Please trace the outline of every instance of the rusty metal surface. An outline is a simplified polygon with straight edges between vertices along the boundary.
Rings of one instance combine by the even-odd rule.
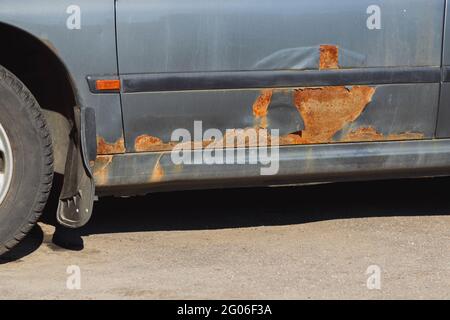
[[[404,141],[317,145],[292,146],[280,148],[280,170],[275,176],[260,176],[260,165],[245,164],[219,165],[195,164],[174,165],[169,152],[138,153],[99,157],[95,167],[95,177],[99,195],[113,194],[118,195],[129,195],[161,191],[234,186],[265,186],[281,184],[320,182],[332,182],[344,180],[374,179],[406,177],[450,175],[450,140],[424,140],[422,141]],[[244,156],[248,160],[250,150],[248,149]]]
[[[108,180],[109,168],[110,164],[112,163],[113,157],[112,155],[98,155],[94,165],[94,175],[96,182],[96,184],[101,185],[107,184]]]
[[[137,106],[140,99],[146,99],[154,111],[142,117],[144,111],[128,112],[124,115],[127,122],[132,122],[136,125],[128,130],[127,142],[128,152],[138,152],[170,150],[178,141],[171,141],[171,133],[178,128],[185,128],[193,133],[193,121],[203,120],[203,129],[216,128],[224,133],[228,129],[280,129],[280,144],[311,144],[359,141],[403,140],[433,138],[434,133],[439,91],[439,84],[415,84],[413,85],[392,85],[370,86],[269,89],[257,90],[223,90],[199,92],[182,92],[143,94],[134,94],[126,98],[135,100]]]
[[[234,133],[246,135],[248,129],[279,129],[281,145],[313,144],[319,151],[327,143],[430,139],[434,137],[439,95],[439,84],[383,84],[359,86],[305,87],[210,90],[122,94],[122,108],[119,94],[91,94],[85,76],[94,75],[118,76],[118,65],[122,75],[139,74],[193,72],[304,70],[324,70],[405,67],[438,67],[441,63],[445,0],[341,0],[296,1],[254,0],[236,1],[204,0],[189,2],[178,0],[139,0],[117,1],[116,9],[113,1],[79,1],[83,9],[83,27],[79,30],[69,30],[65,27],[66,11],[69,1],[44,0],[31,5],[9,0],[0,3],[0,21],[23,29],[42,41],[61,59],[74,83],[80,106],[95,108],[97,123],[97,147],[99,155],[96,164],[96,177],[99,185],[148,182],[159,183],[176,180],[178,173],[183,180],[183,168],[170,166],[166,157],[157,152],[171,150],[176,143],[170,139],[174,129],[185,128],[192,132],[194,121],[202,120],[204,129],[216,128],[222,131],[234,129]],[[383,5],[383,27],[378,30],[369,30],[366,25],[368,5]],[[212,141],[199,141],[194,138],[190,143],[196,149],[211,145]],[[141,152],[142,157],[111,156],[125,152]],[[250,177],[254,174],[245,167],[234,173],[241,178],[244,173]],[[205,171],[206,176],[221,177],[219,172]],[[38,14],[42,7],[51,8],[45,16]],[[449,45],[446,40],[444,59],[446,65]],[[301,174],[302,170],[297,167],[291,174]],[[194,170],[199,178],[205,173]],[[447,127],[443,117],[440,126]],[[299,155],[289,154],[294,158],[303,156]]]
[[[419,140],[424,138],[424,134],[422,133],[406,132],[398,134],[394,134],[384,135],[379,132],[373,127],[360,127],[360,128],[352,130],[346,134],[342,140],[342,142],[358,142],[365,141],[363,142],[372,141],[384,141],[389,140],[387,141],[398,140]]]
[[[319,68],[320,70],[329,69],[338,69],[339,67],[339,47],[334,45],[321,45],[320,48],[320,53]]]
[[[97,154],[102,155],[112,154],[125,153],[125,146],[123,137],[112,143],[105,141],[105,138],[101,137],[102,136],[97,136]]]
[[[188,5],[178,0],[158,1],[156,7],[142,0],[131,0],[142,9],[138,13],[125,3],[119,2],[117,19],[119,64],[122,72],[128,76],[135,74],[176,73],[263,70],[330,70],[360,68],[389,67],[438,66],[440,62],[445,0],[388,1],[357,1],[345,0],[338,3],[330,0],[310,1],[285,1],[281,4],[272,0],[230,2],[204,1]],[[279,129],[281,145],[369,141],[410,140],[432,138],[436,121],[439,84],[398,85],[394,84],[346,87],[339,83],[332,87],[306,87],[237,89],[160,92],[138,92],[122,94],[126,152],[150,152],[170,150],[177,143],[170,138],[174,130],[184,128],[193,133],[193,121],[202,121],[204,130],[215,127],[225,134],[226,129]],[[382,6],[383,24],[379,30],[368,30],[366,9],[372,5]],[[196,149],[212,142],[197,141],[193,138],[192,143]],[[187,42],[197,50],[186,51]],[[149,45],[155,41],[163,44],[159,46]],[[141,21],[137,25],[129,21]]]
[[[352,88],[338,87],[311,88],[301,89],[294,91],[295,103],[305,122],[305,129],[302,133],[302,138],[297,142],[300,144],[305,144],[324,143],[332,141],[335,134],[345,126],[355,121],[366,107],[371,101],[376,89],[371,87],[361,87],[357,86]]]
[[[210,128],[219,129],[224,136],[227,130],[240,129],[279,129],[281,145],[319,144],[324,143],[374,141],[409,140],[429,138],[433,136],[437,113],[439,88],[437,84],[415,84],[411,85],[344,86],[338,86],[303,88],[269,88],[258,90],[221,90],[178,92],[162,92],[130,94],[123,94],[124,112],[127,152],[143,152],[171,150],[178,142],[171,139],[171,135],[176,129],[185,128],[193,135],[193,121],[202,121],[205,130]],[[340,48],[335,45],[321,45],[316,51],[319,58],[317,67],[321,70],[340,69]],[[203,141],[198,147],[209,145],[211,141]],[[200,142],[193,137],[192,142]]]

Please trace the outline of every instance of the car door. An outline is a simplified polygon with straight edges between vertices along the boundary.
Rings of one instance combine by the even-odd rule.
[[[204,136],[193,133],[195,128],[219,130],[257,128],[279,131],[281,145],[290,145],[424,139],[434,138],[439,96],[440,71],[445,0],[150,0],[117,0],[116,11],[118,62],[122,86],[122,102],[126,152],[143,152],[167,150],[174,146],[173,131],[184,128],[192,133],[192,141],[204,140]]]

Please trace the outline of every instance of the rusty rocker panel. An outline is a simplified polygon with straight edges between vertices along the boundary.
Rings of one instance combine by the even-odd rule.
[[[450,139],[429,140],[382,142],[288,146],[279,149],[279,172],[272,176],[260,176],[260,165],[239,164],[225,165],[190,164],[186,165],[174,165],[169,152],[132,153],[119,155],[104,155],[98,157],[95,168],[95,175],[98,195],[132,195],[150,192],[225,187],[233,187],[268,186],[284,184],[299,184],[315,182],[334,182],[338,181],[437,176],[448,176],[450,172]],[[249,159],[250,148],[241,157]],[[193,153],[202,153],[199,149]]]

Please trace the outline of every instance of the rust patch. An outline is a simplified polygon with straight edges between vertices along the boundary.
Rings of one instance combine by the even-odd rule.
[[[304,142],[302,139],[302,132],[297,132],[299,133],[294,133],[282,136],[279,137],[279,144],[282,145],[292,145],[303,144]]]
[[[161,182],[164,177],[165,173],[163,168],[160,162],[162,155],[158,158],[158,159],[152,171],[152,173],[150,179],[151,182]]]
[[[296,138],[298,144],[310,144],[331,142],[334,135],[348,124],[356,120],[368,104],[370,103],[375,92],[375,89],[367,86],[355,86],[351,88],[341,87],[307,88],[296,90],[294,94],[294,101],[304,121],[305,127],[301,136]]]
[[[261,95],[258,97],[253,105],[253,114],[257,117],[262,117],[267,116],[268,107],[269,107],[271,100],[273,92],[271,89],[265,89],[261,91]]]
[[[408,132],[396,134],[384,135],[378,132],[375,128],[371,127],[362,127],[357,129],[353,130],[346,134],[342,141],[345,142],[355,142],[378,141],[384,141],[407,140],[419,140],[424,138],[424,134],[422,133]]]
[[[161,165],[158,160],[158,163],[156,164],[151,177],[151,181],[154,182],[160,182],[163,178],[165,173]]]
[[[257,98],[252,107],[256,122],[256,127],[265,128],[267,128],[267,118],[268,108],[271,102],[272,97],[273,93],[273,90],[269,89],[264,89],[263,91],[262,89],[260,96]]]
[[[389,141],[400,140],[420,140],[425,138],[425,136],[423,133],[413,132],[404,132],[406,133],[395,134],[391,134],[387,136],[387,140]]]
[[[142,135],[137,137],[135,141],[135,152],[149,152],[164,151],[168,151],[172,150],[176,145],[180,148],[200,149],[208,145],[213,141],[190,141],[181,143],[173,141],[165,143],[160,138],[148,135]]]
[[[102,156],[98,156],[95,162],[94,169],[94,177],[97,185],[103,185],[107,184],[108,179],[109,165],[112,163],[113,157],[112,155],[104,155]]]
[[[125,148],[124,139],[122,138],[113,143],[110,143],[106,142],[104,138],[102,137],[97,136],[97,154],[101,155],[114,154],[125,153]]]
[[[343,142],[368,141],[379,141],[384,139],[384,135],[378,132],[372,127],[363,127],[351,131],[344,136],[342,140]]]
[[[319,51],[320,49],[320,55],[319,68],[320,70],[333,69],[339,69],[339,50],[338,46],[332,45],[321,45]]]
[[[135,140],[135,151],[137,152],[141,152],[157,150],[161,150],[161,148],[164,144],[162,140],[159,138],[153,136],[147,135],[139,135]]]

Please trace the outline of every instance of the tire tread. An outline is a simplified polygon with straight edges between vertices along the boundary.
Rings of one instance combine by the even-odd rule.
[[[22,226],[14,233],[13,237],[4,243],[0,243],[0,256],[11,249],[21,241],[33,227],[36,224],[44,209],[52,186],[53,178],[53,155],[51,135],[40,107],[38,103],[32,94],[22,82],[4,67],[0,66],[0,82],[6,83],[22,102],[30,118],[30,122],[39,136],[41,144],[41,153],[43,168],[41,175],[41,182],[27,220],[23,222]]]

